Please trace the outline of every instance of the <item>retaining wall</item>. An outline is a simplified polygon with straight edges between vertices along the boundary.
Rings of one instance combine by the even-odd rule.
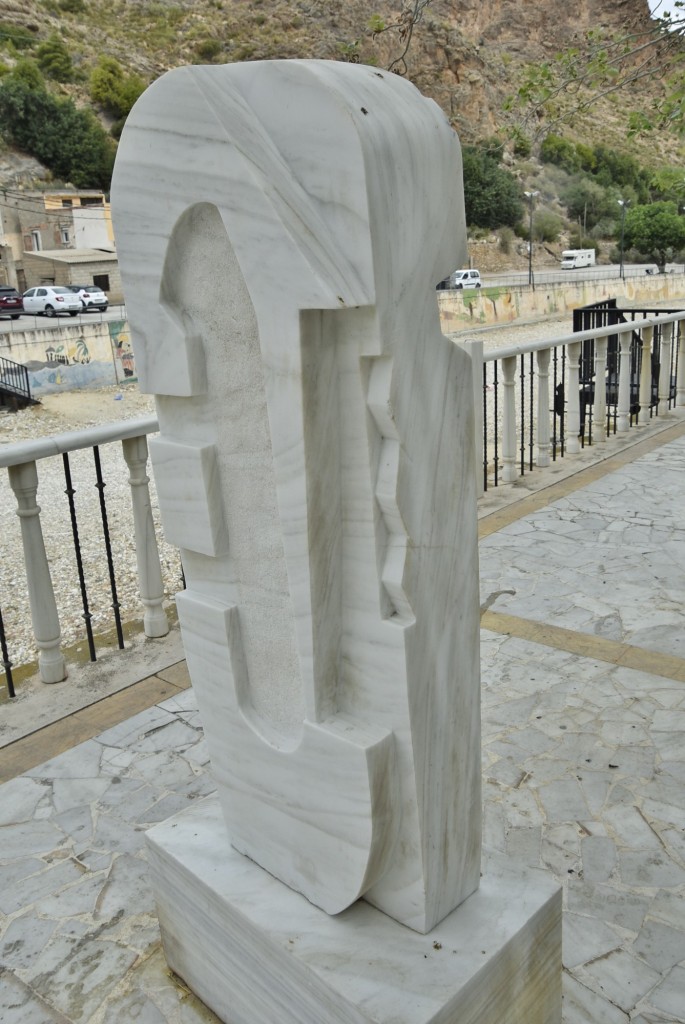
[[[619,298],[619,305],[649,305],[653,303],[673,302],[676,307],[685,301],[685,274],[646,275],[623,280],[613,279],[590,281],[573,281],[539,285],[533,290],[527,286],[486,287],[462,291],[437,291],[443,333],[460,331],[471,326],[511,322],[516,319],[569,313],[576,308],[614,297]]]
[[[0,355],[27,367],[32,394],[36,397],[52,392],[113,384],[135,379],[135,366],[127,320],[109,320],[69,324],[60,322],[59,326],[22,330],[14,330],[0,334]]]

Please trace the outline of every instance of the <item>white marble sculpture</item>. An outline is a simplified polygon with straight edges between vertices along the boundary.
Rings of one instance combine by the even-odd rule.
[[[177,598],[184,645],[206,732],[229,842],[212,814],[204,817],[205,866],[231,906],[230,884],[244,855],[328,914],[339,914],[360,898],[418,933],[428,932],[478,888],[480,873],[480,760],[477,561],[471,376],[468,357],[441,335],[434,286],[465,258],[465,237],[459,144],[439,108],[399,77],[371,68],[315,60],[177,69],[155,83],[135,106],[120,144],[113,191],[117,242],[141,388],[156,394],[161,436],[151,451],[166,538],[181,548],[188,590]],[[161,834],[150,842],[154,861],[182,864]],[[175,912],[160,896],[163,932],[176,932]],[[203,873],[198,856],[189,873]]]

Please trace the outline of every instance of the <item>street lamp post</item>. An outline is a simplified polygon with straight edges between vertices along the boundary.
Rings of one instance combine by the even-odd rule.
[[[620,250],[620,278],[624,281],[624,263],[623,259],[624,255],[624,233],[626,209],[630,204],[630,200],[625,200],[621,199],[617,201],[621,208],[621,227]]]
[[[533,213],[534,199],[539,193],[538,189],[533,191],[525,191],[524,194],[528,200],[530,205],[529,224],[529,257],[528,280],[529,286],[532,286],[533,282],[532,257],[533,239]]]

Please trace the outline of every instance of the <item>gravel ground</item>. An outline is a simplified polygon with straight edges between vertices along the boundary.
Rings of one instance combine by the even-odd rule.
[[[0,413],[0,445],[153,414],[155,401],[132,385],[46,395],[39,405],[14,413]],[[64,644],[86,641],[62,461],[57,457],[40,461],[38,501]],[[0,603],[12,662],[15,666],[32,661],[35,657],[19,523],[15,513],[16,503],[5,471],[0,471]],[[94,630],[98,632],[114,626],[99,504],[91,450],[74,453],[70,458],[88,596]],[[139,619],[143,615],[138,596],[133,530],[128,475],[119,442],[101,448],[106,500],[118,595],[124,621]],[[461,332],[453,337],[483,336],[487,350],[569,331],[569,317],[562,320],[548,320]],[[162,540],[153,479],[150,488],[160,550],[166,598],[171,598],[180,587],[180,563],[177,550]]]

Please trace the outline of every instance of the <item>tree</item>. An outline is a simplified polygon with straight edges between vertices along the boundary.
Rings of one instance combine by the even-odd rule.
[[[640,254],[656,263],[660,272],[664,272],[667,261],[675,256],[685,245],[685,219],[679,215],[676,204],[671,202],[659,202],[646,205],[640,205],[629,209],[625,219],[625,248],[634,248]]]
[[[99,59],[90,76],[89,89],[91,99],[114,118],[125,118],[136,101],[145,89],[145,83],[139,75],[127,74],[116,59],[103,55]]]
[[[36,89],[10,74],[0,81],[0,108],[2,112],[0,131],[4,138],[38,159],[60,180],[69,181],[77,187],[109,189],[115,150],[114,145],[91,111],[77,109],[69,99],[56,99],[44,89]]]
[[[52,34],[49,38],[39,45],[36,51],[36,56],[40,69],[49,77],[59,82],[71,82],[74,77],[74,69],[71,57],[65,44],[59,36]]]
[[[682,130],[685,124],[685,72],[683,68],[685,53],[685,2],[675,0],[669,12],[661,2],[653,14],[662,15],[647,23],[639,17],[628,23],[624,31],[613,34],[602,28],[592,28],[573,46],[556,55],[552,60],[534,63],[526,67],[517,92],[508,98],[505,107],[515,115],[514,131],[536,139],[569,123],[578,115],[589,112],[600,98],[629,90],[633,97],[640,92],[635,87],[644,79],[653,79],[657,68],[659,79],[667,85],[662,99],[650,103],[649,110],[629,110],[626,115],[629,133],[649,131],[655,127],[676,127]]]
[[[497,162],[485,151],[476,147],[464,146],[463,151],[463,163],[466,218],[468,224],[488,228],[496,228],[507,225],[513,227],[521,220],[523,209],[519,184],[509,172],[499,166]]]
[[[569,216],[575,220],[580,220],[583,225],[584,230],[592,228],[604,217],[615,217],[616,201],[618,197],[601,185],[590,176],[583,174],[574,176],[560,191],[560,198],[567,208]]]
[[[386,21],[377,13],[372,14],[368,22],[365,36],[373,41],[383,35],[388,34],[396,38],[400,48],[400,52],[387,61],[386,69],[404,76],[408,70],[406,58],[411,45],[415,27],[421,20],[425,10],[433,0],[404,0],[399,13]],[[341,43],[339,48],[342,59],[351,63],[359,63],[362,59],[362,36],[350,42]]]

